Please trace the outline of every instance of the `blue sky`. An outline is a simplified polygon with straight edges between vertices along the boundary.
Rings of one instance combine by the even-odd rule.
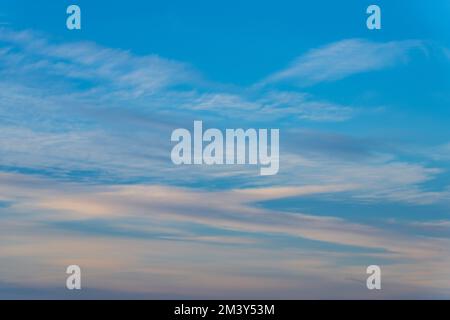
[[[70,31],[65,28],[66,8],[71,2],[4,0],[0,5],[0,292],[2,298],[73,297],[64,290],[66,265],[80,264],[87,288],[75,297],[226,298],[450,298],[449,133],[450,108],[450,4],[446,1],[376,1],[382,11],[382,30],[370,31],[365,26],[367,1],[276,1],[82,1],[76,2],[82,9],[82,31]],[[261,177],[257,168],[249,166],[174,166],[170,159],[170,133],[177,128],[192,128],[194,120],[202,120],[206,128],[280,128],[280,172],[274,176]],[[370,293],[365,286],[366,266],[379,264],[383,271],[383,291]]]

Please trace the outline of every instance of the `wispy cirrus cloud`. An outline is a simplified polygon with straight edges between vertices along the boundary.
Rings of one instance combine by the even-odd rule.
[[[92,81],[91,85],[96,88],[111,89],[121,92],[129,97],[137,97],[145,94],[149,95],[168,87],[185,83],[192,83],[198,76],[191,67],[187,64],[162,58],[157,55],[137,56],[128,51],[103,47],[91,42],[60,43],[56,44],[48,42],[46,38],[31,31],[25,31],[17,32],[3,27],[0,31],[0,42],[6,43],[1,53],[2,61],[6,64],[9,70],[14,70],[13,75],[32,73],[47,77],[60,76],[70,79]]]
[[[306,93],[283,91],[272,91],[257,95],[253,94],[249,96],[223,93],[210,93],[204,94],[183,106],[193,110],[200,111],[212,111],[224,116],[240,116],[246,114],[247,119],[252,120],[261,120],[266,121],[270,119],[279,121],[287,118],[310,121],[325,122],[339,122],[351,119],[357,115],[361,111],[356,108],[350,106],[346,106],[316,99],[311,95]]]
[[[120,105],[123,110],[138,109],[141,113],[149,110],[164,111],[190,112],[195,115],[206,111],[217,117],[248,119],[248,122],[272,120],[276,119],[280,121],[289,117],[304,121],[328,122],[349,120],[360,112],[355,107],[342,105],[317,98],[309,94],[296,92],[239,90],[240,92],[227,92],[214,87],[205,88],[207,81],[201,79],[200,73],[185,63],[165,59],[155,55],[141,56],[135,55],[128,51],[103,47],[90,42],[52,43],[44,36],[32,31],[14,31],[3,27],[0,31],[0,59],[1,73],[10,80],[2,85],[5,90],[2,99],[9,104],[15,103],[15,99],[20,103],[42,104],[36,108],[42,108],[52,102],[52,106],[66,104],[73,105],[77,104],[81,110],[87,104],[96,105],[95,109],[104,109]],[[47,98],[51,91],[52,99]]]
[[[417,205],[435,203],[448,203],[450,194],[448,189],[440,190],[428,190],[422,185],[433,180],[444,171],[440,168],[402,161],[388,154],[382,154],[374,155],[362,162],[358,159],[342,159],[324,154],[306,153],[301,155],[295,153],[285,154],[283,161],[283,168],[277,177],[281,183],[287,184],[291,181],[299,181],[308,184],[314,181],[323,183],[336,184],[346,182],[356,186],[351,192],[352,196],[356,199],[377,201],[381,199],[397,202],[412,203]]]
[[[253,296],[259,287],[257,279],[264,278],[264,285],[271,293],[284,291],[287,297],[293,294],[288,288],[293,289],[296,295],[305,295],[310,291],[303,286],[289,286],[300,275],[315,278],[319,283],[333,279],[348,287],[355,277],[363,282],[366,271],[348,260],[335,269],[336,261],[352,258],[367,261],[376,259],[390,262],[383,268],[383,277],[387,283],[445,294],[447,286],[438,280],[448,275],[449,255],[442,254],[448,251],[448,239],[417,237],[413,235],[397,233],[331,216],[317,217],[300,212],[290,213],[256,207],[253,202],[293,196],[303,196],[331,192],[343,192],[352,186],[346,185],[323,185],[276,188],[259,188],[211,192],[153,185],[88,186],[74,183],[50,183],[45,179],[20,175],[0,174],[1,199],[9,201],[10,205],[0,211],[10,213],[0,228],[0,255],[5,266],[38,254],[41,259],[34,261],[33,278],[29,278],[27,268],[14,272],[7,268],[0,270],[0,281],[7,279],[17,284],[38,285],[59,282],[55,269],[70,263],[65,252],[70,249],[71,257],[89,271],[89,284],[101,290],[121,290],[152,294],[171,291],[192,296],[208,294],[219,295],[217,288],[226,296],[238,287],[249,291],[244,296]],[[333,245],[333,251],[319,246],[302,246],[303,239]],[[279,237],[292,244],[280,250],[278,242]],[[136,283],[138,279],[146,279],[158,285],[150,286]],[[114,276],[125,266],[129,277]],[[201,263],[195,262],[206,253],[213,258]],[[211,279],[207,286],[199,286],[197,279]],[[182,268],[176,263],[166,265],[168,260],[176,262],[183,260]],[[384,295],[389,296],[395,292],[385,287]],[[348,294],[356,298],[363,288]],[[185,279],[181,284],[170,279]],[[358,246],[359,252],[347,251]],[[231,249],[217,251],[218,246]],[[339,291],[327,294],[339,296]],[[17,243],[17,235],[21,235],[21,241]],[[209,236],[212,229],[215,236]]]
[[[419,49],[424,48],[422,42],[417,40],[395,41],[381,43],[373,42],[361,39],[348,39],[333,43],[317,49],[312,50],[294,60],[287,68],[273,74],[259,84],[262,85],[274,83],[287,82],[305,86],[323,82],[339,80],[352,75],[365,72],[374,71],[393,66],[397,63],[407,61],[409,52],[413,49]]]
[[[285,145],[280,175],[269,180],[258,180],[250,167],[196,167],[192,168],[172,167],[169,157],[171,142],[160,137],[168,137],[174,128],[192,125],[192,121],[198,117],[208,117],[207,126],[222,125],[228,121],[239,121],[239,126],[257,126],[262,122],[277,121],[278,125],[288,124],[288,128],[297,128],[306,122],[340,122],[347,121],[366,111],[351,105],[336,104],[304,92],[274,90],[227,92],[213,87],[206,91],[172,87],[183,82],[194,87],[197,72],[188,73],[185,64],[154,57],[140,57],[125,51],[100,47],[90,43],[51,44],[47,39],[32,32],[18,32],[2,29],[0,40],[5,43],[0,55],[1,72],[9,75],[8,81],[0,82],[0,122],[4,139],[0,143],[3,170],[48,174],[58,178],[103,182],[154,181],[180,185],[210,183],[217,179],[236,186],[330,183],[342,183],[347,180],[359,186],[355,193],[362,197],[385,198],[409,201],[440,201],[445,194],[441,192],[426,192],[419,185],[436,177],[441,171],[425,164],[416,164],[403,161],[388,153],[384,156],[375,155],[364,158],[364,162],[356,162],[350,159],[330,159],[330,155],[310,153],[300,142],[299,134],[284,130]],[[332,154],[339,154],[337,149],[353,148],[347,144],[361,143],[351,139],[344,147],[331,142],[330,146],[336,146]],[[88,84],[79,84],[75,79],[90,79]],[[319,134],[308,138],[316,140],[324,137]],[[135,81],[130,81],[135,75],[144,75]]]

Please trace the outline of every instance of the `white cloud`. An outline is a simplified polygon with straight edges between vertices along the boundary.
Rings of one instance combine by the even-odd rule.
[[[242,118],[252,121],[258,120],[261,121],[286,119],[286,118],[319,122],[338,122],[348,120],[357,115],[358,111],[354,108],[349,106],[345,106],[315,99],[310,94],[285,91],[270,91],[260,95],[252,95],[248,97],[244,94],[243,95],[222,93],[210,93],[204,94],[195,99],[184,104],[183,108],[195,110],[211,111],[224,116]]]
[[[424,151],[424,155],[434,160],[439,161],[446,161],[450,160],[450,143],[445,143],[447,144],[440,145],[436,147],[427,148],[425,152]]]
[[[300,120],[324,122],[329,121],[344,121],[352,118],[359,113],[355,107],[338,104],[318,99],[305,93],[276,91],[263,92],[242,90],[238,93],[219,92],[213,88],[206,93],[202,93],[195,90],[170,90],[174,86],[182,84],[189,88],[197,88],[203,86],[206,82],[200,79],[199,73],[184,63],[165,59],[155,55],[143,56],[134,55],[127,51],[102,47],[93,43],[82,42],[51,44],[44,36],[28,31],[16,32],[2,27],[0,34],[0,42],[6,43],[0,50],[0,56],[3,63],[2,73],[10,79],[9,84],[15,80],[23,85],[30,81],[33,87],[44,85],[43,90],[59,90],[60,96],[75,95],[87,98],[96,103],[100,101],[107,103],[111,102],[132,105],[138,103],[143,109],[176,110],[181,111],[188,110],[194,112],[210,111],[219,116],[244,118],[254,121],[275,119],[279,120],[290,116]],[[82,80],[91,82],[83,89],[67,88],[68,84],[78,86],[73,80]],[[42,80],[43,84],[35,83]]]
[[[138,56],[123,50],[106,48],[90,42],[82,42],[51,44],[43,37],[29,31],[16,32],[3,28],[0,31],[0,41],[15,48],[20,48],[20,53],[7,47],[2,50],[2,58],[10,70],[14,70],[13,74],[34,72],[44,74],[91,81],[96,85],[101,84],[109,89],[126,91],[130,96],[150,95],[170,86],[185,83],[189,83],[199,76],[186,64],[162,58],[156,55]]]
[[[341,159],[326,155],[305,153],[301,155],[285,152],[280,165],[280,172],[272,182],[282,185],[298,183],[307,184],[347,184],[355,187],[349,192],[355,199],[379,201],[383,200],[420,205],[435,203],[448,203],[450,199],[450,194],[448,190],[438,191],[428,191],[421,185],[436,178],[444,170],[434,167],[429,167],[422,164],[411,163],[399,160],[391,155],[373,155],[363,161],[356,159]]]
[[[446,230],[450,231],[450,220],[437,220],[433,221],[415,221],[410,223],[411,226],[419,227],[421,228],[435,230]]]
[[[422,47],[422,42],[413,40],[378,43],[360,39],[349,39],[333,43],[317,49],[314,49],[296,59],[289,67],[274,74],[265,79],[261,84],[267,84],[281,82],[288,82],[303,85],[310,85],[321,82],[339,80],[354,74],[371,71],[378,70],[395,65],[396,63],[403,62],[408,58],[408,54],[411,49]]]

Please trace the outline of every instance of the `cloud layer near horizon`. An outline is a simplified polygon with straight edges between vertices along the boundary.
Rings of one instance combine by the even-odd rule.
[[[353,287],[353,280],[364,281],[365,269],[358,266],[359,261],[390,261],[382,271],[386,284],[386,297],[415,294],[409,287],[438,294],[449,294],[447,285],[438,280],[449,276],[449,240],[417,237],[406,233],[403,235],[333,217],[318,217],[299,212],[294,214],[254,207],[252,203],[295,196],[305,197],[310,195],[345,191],[349,186],[334,185],[267,189],[249,189],[211,192],[156,186],[87,186],[70,183],[55,183],[48,180],[13,174],[0,174],[1,201],[9,205],[2,209],[1,260],[4,265],[24,264],[33,266],[20,269],[3,269],[2,278],[12,283],[27,283],[33,287],[57,286],[61,274],[57,270],[74,261],[83,266],[88,276],[90,287],[103,290],[155,294],[153,293],[201,296],[216,286],[224,290],[214,297],[231,297],[238,292],[244,297],[251,297],[263,284],[268,298],[278,294],[287,297],[304,297],[305,282],[305,278],[315,279],[315,286],[324,285],[330,280],[334,289],[321,297],[338,297],[340,285]],[[347,292],[347,296],[356,298],[364,291],[355,287]],[[332,247],[305,246],[304,241],[327,243]],[[125,271],[130,277],[118,277],[114,275]],[[281,242],[290,244],[283,249],[277,248]],[[294,289],[300,283],[303,290]],[[334,264],[341,259],[338,269]],[[354,248],[360,248],[355,254]]]

